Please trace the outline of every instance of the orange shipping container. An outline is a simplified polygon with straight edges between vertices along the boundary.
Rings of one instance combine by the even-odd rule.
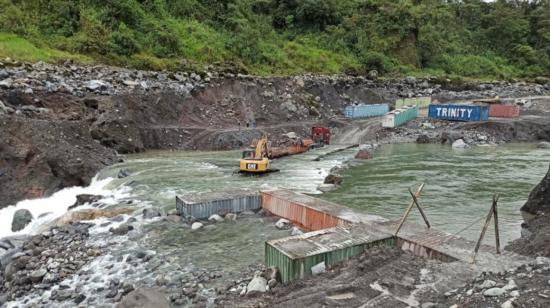
[[[303,195],[281,190],[273,192],[262,192],[262,208],[270,212],[275,215],[289,220],[303,228],[309,231],[314,231],[332,227],[348,225],[351,222],[330,214],[330,210],[327,211],[327,206],[330,207],[332,206],[326,202]],[[319,204],[319,210],[310,205],[306,204],[313,200],[327,204]],[[305,202],[300,202],[300,199],[304,199]]]
[[[491,104],[489,107],[489,117],[499,117],[508,118],[519,117],[520,113],[520,107],[515,105],[509,105]]]

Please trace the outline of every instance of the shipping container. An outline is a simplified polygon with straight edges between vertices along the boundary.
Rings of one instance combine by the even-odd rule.
[[[369,117],[382,116],[388,112],[389,112],[389,104],[372,104],[368,105],[362,104],[360,105],[354,105],[345,107],[344,113],[347,118],[365,118]]]
[[[430,97],[414,97],[416,98],[411,98],[397,99],[395,103],[395,107],[396,109],[405,107],[406,106],[416,106],[420,109],[427,109],[432,102],[432,98]]]
[[[316,265],[324,262],[325,266],[329,267],[362,253],[370,247],[378,245],[395,246],[395,240],[392,235],[378,231],[361,224],[357,224],[347,227],[338,227],[326,229],[280,239],[270,240],[265,243],[265,265],[268,267],[274,267],[278,268],[281,275],[281,279],[283,283],[287,283],[297,279],[301,279],[312,273],[311,268]]]
[[[400,126],[418,117],[418,106],[407,106],[402,108],[394,110],[385,115],[382,124],[383,127],[392,128]]]
[[[191,194],[180,197],[176,196],[176,208],[180,216],[185,217],[193,217],[197,219],[208,219],[212,214],[224,215],[227,213],[237,213],[252,210],[257,210],[261,208],[261,197],[258,191],[243,189],[236,189],[238,190],[206,193]]]
[[[309,231],[313,231],[338,226],[343,226],[351,224],[353,219],[349,209],[330,202],[288,190],[281,189],[270,191],[262,191],[261,196],[262,200],[261,204],[263,209],[275,215],[289,220],[303,228]]]
[[[516,105],[509,105],[491,104],[489,107],[489,117],[499,117],[508,118],[519,117],[520,113],[520,107]]]
[[[487,106],[475,105],[467,105],[445,104],[433,104],[429,106],[429,117],[436,119],[456,121],[483,121],[488,120],[489,113],[489,109]]]

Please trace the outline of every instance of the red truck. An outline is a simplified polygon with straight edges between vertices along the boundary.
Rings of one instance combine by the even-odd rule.
[[[327,127],[312,127],[311,132],[311,137],[315,145],[316,146],[330,145],[330,129]]]

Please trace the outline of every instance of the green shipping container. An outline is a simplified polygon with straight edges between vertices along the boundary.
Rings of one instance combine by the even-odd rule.
[[[418,107],[414,106],[408,106],[400,109],[397,109],[387,114],[384,118],[382,124],[383,127],[387,127],[391,128],[400,126],[418,117]]]
[[[394,236],[374,230],[365,225],[358,224],[350,227],[337,227],[325,229],[307,233],[301,235],[267,241],[265,245],[265,262],[267,267],[277,267],[281,275],[282,283],[287,283],[297,279],[304,278],[312,273],[311,268],[316,265],[324,262],[325,266],[329,267],[337,263],[351,258],[361,253],[370,247],[381,245],[395,246],[395,241]]]
[[[428,107],[432,102],[432,98],[430,97],[418,97],[414,98],[396,99],[395,106],[396,109],[401,108],[407,106],[416,106],[421,109],[428,108]]]

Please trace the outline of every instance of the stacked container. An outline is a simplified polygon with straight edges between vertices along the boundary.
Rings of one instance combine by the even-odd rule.
[[[429,106],[429,117],[435,119],[455,121],[484,121],[488,120],[489,114],[489,107],[485,106],[477,105],[467,105],[445,104],[433,104]]]
[[[428,116],[428,109],[429,105],[433,102],[431,97],[414,97],[416,98],[411,98],[397,99],[395,103],[395,108],[398,109],[407,106],[414,106],[418,107],[418,116],[420,116],[424,117]]]
[[[354,105],[345,107],[344,113],[347,118],[364,118],[371,117],[382,116],[388,112],[389,112],[389,104],[374,104],[366,105],[362,104],[360,105]]]
[[[400,126],[414,119],[418,116],[418,106],[409,106],[405,107],[389,112],[384,118],[382,124],[383,127],[392,128]]]

